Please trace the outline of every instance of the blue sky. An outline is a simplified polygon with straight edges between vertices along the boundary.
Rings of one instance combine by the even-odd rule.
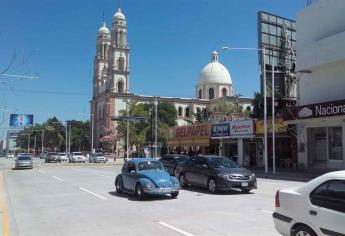
[[[101,24],[103,11],[109,28],[119,0],[2,0],[0,11],[0,71],[7,66],[15,50],[17,55],[13,68],[7,73],[40,76],[36,81],[19,81],[4,77],[0,77],[0,110],[5,103],[8,110],[18,113],[33,113],[35,122],[41,122],[54,115],[61,119],[88,119],[83,113],[89,113],[89,102],[92,91],[93,62],[95,51],[95,43],[97,31]],[[210,60],[211,51],[217,50],[223,46],[242,47],[257,47],[257,11],[263,10],[289,18],[295,19],[297,12],[307,5],[305,0],[121,0],[121,7],[127,19],[129,44],[131,49],[130,62],[131,73],[130,82],[130,91],[137,94],[184,97],[195,97],[195,85],[200,71]],[[259,90],[259,74],[257,62],[257,52],[233,51],[219,54],[220,60],[230,71],[236,93],[248,96]],[[7,126],[7,120],[2,127]]]

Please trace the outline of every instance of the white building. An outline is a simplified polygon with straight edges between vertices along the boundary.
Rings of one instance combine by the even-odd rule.
[[[297,19],[297,68],[296,66],[298,85],[297,83],[299,110],[297,124],[298,158],[298,162],[307,168],[326,169],[336,169],[345,168],[345,76],[345,5],[345,1],[341,0],[321,0],[316,2],[299,12]]]
[[[112,129],[116,129],[116,122],[111,121],[111,117],[119,116],[121,110],[126,110],[126,103],[131,100],[135,100],[141,103],[151,103],[155,100],[169,102],[175,106],[177,113],[176,121],[178,125],[186,125],[190,121],[194,122],[195,118],[192,114],[205,109],[213,114],[215,119],[224,118],[224,114],[218,114],[217,109],[217,105],[220,101],[224,101],[232,103],[245,109],[251,109],[251,98],[239,97],[233,95],[233,86],[231,77],[229,71],[219,62],[217,52],[212,52],[211,61],[201,70],[196,87],[196,98],[159,97],[155,96],[142,96],[131,93],[129,85],[130,79],[129,49],[127,38],[127,25],[125,16],[119,8],[113,17],[111,32],[104,23],[97,33],[96,54],[94,64],[93,89],[93,97],[91,101],[91,118],[94,125],[94,143],[97,148],[100,138],[104,136],[107,130]]]

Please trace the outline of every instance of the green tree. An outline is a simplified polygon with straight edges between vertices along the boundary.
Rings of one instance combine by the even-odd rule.
[[[254,95],[254,97],[252,101],[253,108],[252,115],[253,118],[259,118],[263,117],[264,109],[264,99],[260,92],[255,92]]]
[[[201,109],[203,110],[198,110],[197,113],[194,114],[195,118],[197,123],[204,123],[209,121],[209,112],[205,109]]]
[[[88,121],[82,121],[72,120],[67,123],[71,125],[71,151],[82,151],[89,150],[91,149],[90,145],[91,141],[90,134],[91,130],[90,129],[90,122]]]

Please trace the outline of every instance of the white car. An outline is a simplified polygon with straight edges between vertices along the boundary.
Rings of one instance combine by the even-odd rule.
[[[291,188],[277,191],[275,198],[276,209],[273,215],[274,222],[276,230],[281,234],[285,236],[345,236],[345,170],[339,171],[331,172],[314,179],[300,187]]]
[[[8,153],[7,156],[7,158],[14,158],[16,156],[12,153]]]
[[[60,162],[63,161],[68,161],[69,159],[66,154],[67,153],[59,153],[58,155],[59,157],[58,158]]]
[[[89,162],[99,163],[101,162],[105,163],[109,160],[105,157],[105,155],[101,153],[94,153],[90,155]]]
[[[83,153],[79,152],[72,152],[70,158],[69,157],[69,162],[73,162],[71,163],[78,162],[84,162],[84,163],[86,162],[86,158]]]

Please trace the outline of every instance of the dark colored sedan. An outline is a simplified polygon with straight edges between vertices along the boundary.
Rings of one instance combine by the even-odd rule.
[[[185,162],[177,166],[176,173],[182,188],[188,185],[194,185],[203,187],[207,187],[210,192],[214,192],[218,190],[224,190],[239,189],[243,192],[248,194],[251,189],[256,189],[257,187],[256,179],[255,174],[248,170],[239,166],[232,161],[224,157],[216,156],[207,155],[203,156],[199,156],[193,157],[189,159]]]
[[[61,162],[60,158],[59,157],[59,153],[55,152],[49,152],[46,157],[45,160],[46,163],[55,162]]]
[[[190,158],[189,156],[177,154],[166,154],[168,155],[164,155],[159,161],[161,161],[166,171],[171,175],[175,175],[175,173],[177,165],[178,165],[184,162]]]

